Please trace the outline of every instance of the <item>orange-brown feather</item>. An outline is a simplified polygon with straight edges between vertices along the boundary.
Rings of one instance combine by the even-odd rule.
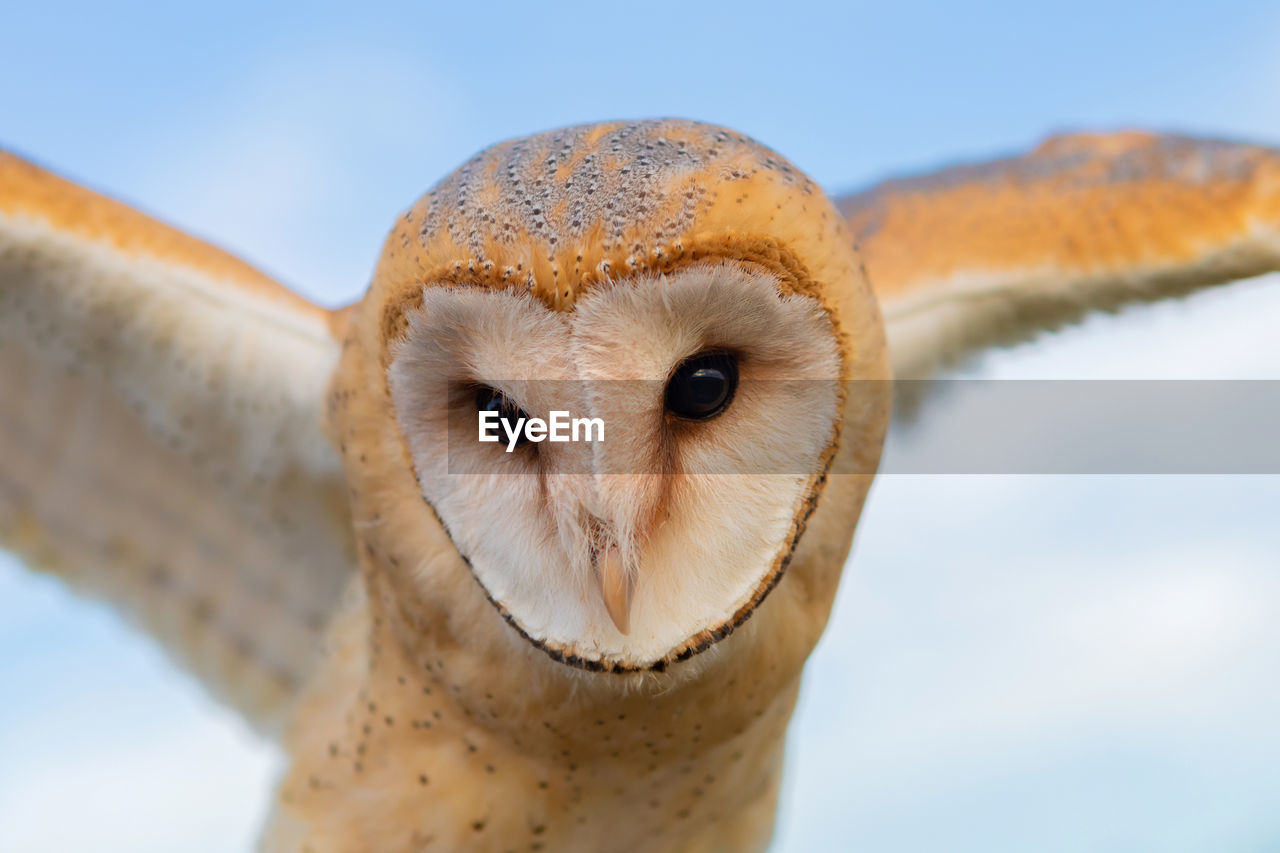
[[[838,200],[883,307],[896,375],[920,378],[981,348],[1015,342],[1099,310],[1114,310],[1126,304],[1178,296],[1208,286],[1280,269],[1280,152],[1256,145],[1137,132],[1076,135],[1053,137],[1027,155],[946,169],[931,175],[892,181]]]
[[[208,243],[165,224],[124,204],[69,181],[11,153],[0,150],[0,214],[19,215],[44,221],[62,232],[109,245],[125,255],[141,255],[199,270],[234,287],[281,304],[295,311],[328,319],[329,312],[292,292],[244,261]]]
[[[1258,146],[1131,132],[1112,135],[1081,134],[1051,138],[1027,155],[974,166],[955,167],[926,177],[894,181],[839,200],[878,292],[887,298],[918,285],[969,270],[1000,272],[1054,266],[1065,274],[1181,266],[1246,236],[1254,226],[1280,227],[1280,152]]]

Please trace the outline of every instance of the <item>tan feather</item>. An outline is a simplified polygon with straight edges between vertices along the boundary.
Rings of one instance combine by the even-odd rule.
[[[157,637],[217,695],[240,709],[262,728],[273,731],[309,670],[320,636],[354,564],[340,465],[321,429],[323,389],[338,355],[328,313],[297,298],[239,260],[10,155],[0,154],[0,538],[34,567],[58,573],[77,589],[111,601]]]

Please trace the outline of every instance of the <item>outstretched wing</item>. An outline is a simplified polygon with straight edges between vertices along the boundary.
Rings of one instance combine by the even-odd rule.
[[[318,648],[318,638],[353,568],[352,537],[339,459],[323,433],[324,390],[340,349],[330,313],[295,296],[244,263],[206,244],[0,151],[0,546],[14,551],[33,568],[54,572],[82,591],[109,600],[157,637],[219,697],[235,705],[261,728],[271,730]]]
[[[837,200],[861,249],[873,285],[881,299],[896,377],[923,379],[981,349],[1018,342],[1096,311],[1113,311],[1125,305],[1184,295],[1197,289],[1280,269],[1280,152],[1258,146],[1184,137],[1131,132],[1108,135],[1079,134],[1052,138],[1027,155],[982,164],[953,167],[931,175],[894,181]]]

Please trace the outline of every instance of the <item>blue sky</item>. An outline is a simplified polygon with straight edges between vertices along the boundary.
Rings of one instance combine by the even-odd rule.
[[[436,180],[485,144],[549,127],[604,118],[677,115],[731,124],[776,148],[830,189],[853,188],[883,176],[1022,149],[1056,129],[1145,126],[1280,143],[1280,9],[1267,3],[881,4],[617,4],[430,6],[383,4],[363,16],[322,4],[274,6],[229,2],[210,10],[35,3],[7,9],[0,35],[0,143],[228,247],[316,299],[335,305],[361,293],[391,219]],[[828,633],[810,666],[795,727],[777,850],[856,845],[871,851],[998,850],[1265,850],[1280,845],[1280,732],[1280,537],[1272,517],[1280,499],[1280,478],[1138,477],[895,478],[876,486]],[[0,850],[226,850],[249,846],[281,759],[108,611],[0,558]],[[1110,318],[984,359],[971,372],[988,377],[1279,378],[1280,282],[1268,279]]]

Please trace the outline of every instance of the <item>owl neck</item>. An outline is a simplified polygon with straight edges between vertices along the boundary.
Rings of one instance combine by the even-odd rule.
[[[419,596],[420,583],[402,583],[403,572],[375,570],[366,575],[371,619],[367,678],[370,686],[404,682],[418,688],[413,700],[424,707],[445,702],[476,731],[530,755],[561,756],[567,751],[576,761],[615,760],[621,752],[693,759],[760,727],[759,721],[779,707],[789,714],[799,672],[727,642],[717,654],[690,661],[686,668],[664,673],[599,673],[577,669],[555,660],[511,629],[478,590],[480,586],[468,577],[469,590],[484,604],[467,619],[450,618],[445,608]]]
[[[700,678],[651,686],[638,676],[625,683],[571,670],[532,650],[546,665],[511,645],[506,652],[515,662],[490,658],[486,645],[430,629],[415,603],[400,596],[384,574],[366,573],[367,592],[337,626],[332,637],[332,665],[301,708],[297,730],[307,737],[289,741],[294,761],[282,791],[281,815],[272,834],[282,847],[324,840],[315,849],[351,849],[370,844],[368,827],[387,825],[450,850],[527,840],[526,849],[683,849],[706,837],[735,850],[762,847],[771,833],[786,725],[795,700],[795,681],[765,697],[756,681],[710,672],[713,690]]]

